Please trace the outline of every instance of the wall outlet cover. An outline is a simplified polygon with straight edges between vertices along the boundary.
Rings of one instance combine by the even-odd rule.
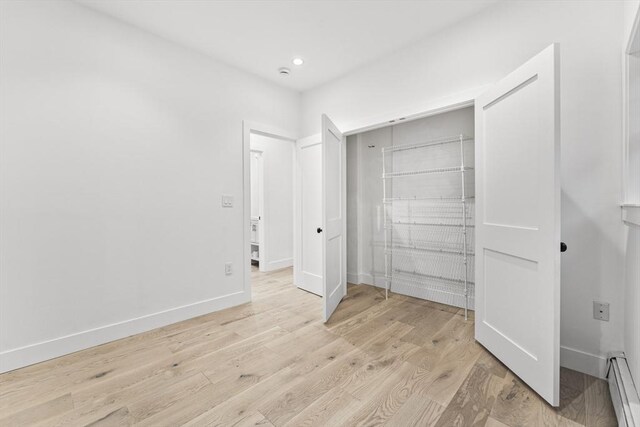
[[[233,207],[234,198],[230,195],[222,195],[222,207]]]
[[[609,303],[594,301],[593,304],[593,316],[595,320],[609,321],[610,314],[610,310]]]
[[[231,275],[232,273],[232,263],[230,262],[226,262],[225,265],[225,275]]]

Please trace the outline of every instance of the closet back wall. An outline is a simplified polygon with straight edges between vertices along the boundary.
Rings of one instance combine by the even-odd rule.
[[[263,123],[297,133],[299,95],[69,1],[0,2],[0,9],[0,228],[0,370],[8,370],[249,300],[243,288],[243,207],[242,120]],[[234,207],[221,207],[221,194],[234,195]],[[233,262],[234,274],[225,277],[224,262]]]

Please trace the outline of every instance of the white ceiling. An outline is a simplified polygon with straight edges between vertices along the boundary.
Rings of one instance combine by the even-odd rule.
[[[465,0],[447,1],[431,0],[415,1],[403,0],[336,1],[332,0],[292,1],[146,0],[76,0],[80,3],[168,39],[214,57],[222,61],[290,88],[302,91],[322,84],[476,13],[499,0]],[[296,67],[290,62],[296,55],[306,60],[302,66]],[[278,68],[284,66],[293,70],[289,76],[278,75]]]

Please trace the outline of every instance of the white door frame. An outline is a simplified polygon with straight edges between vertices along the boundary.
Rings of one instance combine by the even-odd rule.
[[[374,118],[364,120],[350,124],[345,127],[344,136],[350,136],[400,123],[404,123],[425,118],[469,107],[474,106],[476,96],[484,91],[487,85],[469,91],[454,99],[447,99],[425,106],[426,109],[411,110],[406,114],[390,113]]]
[[[638,142],[638,132],[632,132],[633,121],[630,119],[639,113],[638,103],[631,103],[631,93],[640,89],[640,81],[637,76],[640,65],[640,9],[636,15],[624,55],[623,96],[623,157],[622,162],[623,166],[622,175],[623,184],[622,189],[622,218],[625,223],[631,226],[640,226],[640,187],[634,181],[638,175],[633,173],[634,169],[631,160],[632,149],[637,150]]]
[[[243,147],[242,154],[243,176],[243,231],[242,235],[243,241],[243,265],[242,269],[243,273],[243,290],[250,301],[251,299],[251,267],[250,240],[251,212],[251,204],[250,193],[251,189],[250,172],[250,140],[251,134],[257,134],[288,142],[295,143],[296,140],[295,133],[272,126],[260,124],[251,121],[243,120]],[[262,246],[260,252],[260,263],[263,264],[264,260],[264,254]],[[262,221],[260,233],[264,233],[264,225],[267,221]],[[264,243],[264,238],[262,238],[261,245]],[[296,201],[294,193],[294,207]],[[291,178],[295,180],[295,174]],[[295,250],[295,239],[294,241],[294,252]]]

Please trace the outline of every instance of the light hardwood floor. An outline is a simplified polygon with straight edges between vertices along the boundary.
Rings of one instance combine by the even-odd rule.
[[[343,426],[378,425],[401,426],[505,426],[574,425],[601,426],[616,425],[606,382],[572,371],[562,369],[562,403],[560,409],[551,408],[473,339],[473,321],[465,321],[459,309],[393,294],[386,301],[378,288],[350,285],[348,295],[326,326],[321,321],[320,298],[293,287],[290,268],[266,274],[253,271],[253,302],[169,326],[1,375],[0,380],[0,426],[59,425],[234,426]]]

